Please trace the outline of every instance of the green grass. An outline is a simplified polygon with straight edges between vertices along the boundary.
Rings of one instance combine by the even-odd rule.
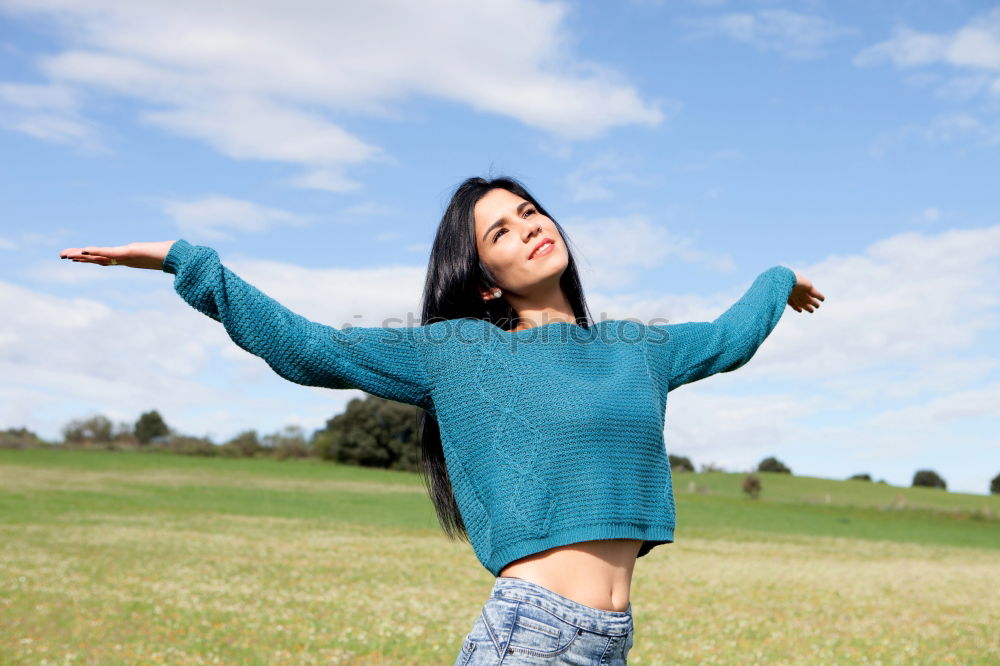
[[[445,540],[417,475],[301,461],[207,459],[160,454],[29,450],[0,452],[0,664],[246,663],[251,664],[450,664],[492,586],[492,578],[475,559],[468,544]],[[630,664],[686,663],[1000,663],[1000,599],[1000,527],[997,498],[767,474],[761,500],[742,498],[739,474],[676,474],[679,527],[675,544],[659,547],[637,562],[632,596],[637,632]]]
[[[894,508],[901,504],[906,508],[920,508],[944,512],[953,511],[980,512],[985,508],[994,516],[1000,515],[1000,495],[977,495],[944,491],[940,489],[901,487],[878,483],[855,481],[844,481],[766,472],[757,474],[762,480],[763,489],[762,498],[768,502],[788,502],[804,504],[830,504],[838,506],[881,508]],[[705,494],[733,498],[742,497],[741,483],[745,475],[728,473],[674,473],[674,483],[677,493]]]

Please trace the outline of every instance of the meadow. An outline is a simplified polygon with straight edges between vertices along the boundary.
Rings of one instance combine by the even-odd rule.
[[[0,664],[451,664],[494,582],[465,543],[446,540],[417,475],[304,461],[206,459],[160,454],[29,450],[0,452]],[[750,501],[740,493],[741,475],[680,473],[674,475],[679,521],[675,544],[658,547],[637,562],[632,591],[636,635],[629,664],[1000,664],[1000,498],[762,473],[762,498]]]

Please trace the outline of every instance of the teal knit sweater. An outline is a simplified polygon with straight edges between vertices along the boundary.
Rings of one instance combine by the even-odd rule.
[[[678,386],[745,365],[779,321],[796,280],[792,270],[777,265],[759,275],[741,299],[713,322],[648,325],[628,320],[601,321],[587,328],[566,322],[555,322],[518,332],[508,332],[481,319],[461,318],[413,327],[329,327],[293,313],[222,266],[215,250],[178,240],[167,255],[162,270],[175,275],[175,290],[193,307],[223,324],[236,345],[264,359],[280,376],[300,384],[338,389],[356,388],[381,397],[419,406],[437,418],[453,492],[477,558],[495,576],[509,562],[547,549],[581,541],[620,538],[643,540],[640,557],[658,544],[673,542],[675,504],[663,434],[667,393]]]

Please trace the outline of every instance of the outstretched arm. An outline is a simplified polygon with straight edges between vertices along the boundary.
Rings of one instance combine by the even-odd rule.
[[[419,348],[425,327],[405,328],[354,327],[339,329],[314,322],[294,313],[241,279],[221,264],[214,250],[179,240],[160,243],[136,243],[115,247],[67,248],[59,256],[79,262],[162,270],[175,275],[174,288],[192,307],[223,324],[233,341],[242,348],[262,358],[282,377],[300,384],[333,388],[357,388],[378,396],[431,409],[430,388]]]
[[[651,327],[663,335],[648,344],[650,358],[659,374],[665,375],[670,390],[682,385],[702,379],[719,372],[729,372],[746,364],[777,324],[787,303],[797,311],[813,312],[825,298],[806,278],[783,266],[774,266],[758,276],[747,292],[731,307],[712,322],[692,322]]]

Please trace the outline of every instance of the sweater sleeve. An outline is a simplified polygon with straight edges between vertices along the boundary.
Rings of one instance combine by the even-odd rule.
[[[659,375],[665,378],[669,391],[682,385],[699,380],[720,372],[730,372],[746,364],[778,323],[796,281],[795,273],[785,266],[774,266],[758,276],[745,294],[725,312],[712,322],[692,322],[651,326],[654,330],[647,345],[650,359]]]
[[[317,323],[292,312],[245,281],[221,264],[215,250],[179,240],[173,244],[164,261],[163,271],[174,274],[174,288],[185,301],[200,312],[222,323],[230,337],[238,346],[264,359],[279,376],[299,384],[339,389],[357,388],[380,397],[432,409],[429,384],[419,347],[424,327],[348,327],[340,329]]]

